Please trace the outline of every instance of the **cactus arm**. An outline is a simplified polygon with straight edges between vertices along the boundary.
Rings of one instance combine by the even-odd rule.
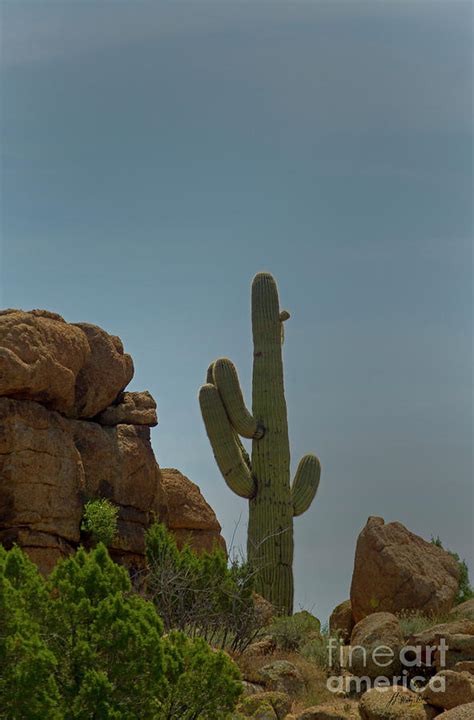
[[[312,502],[319,486],[321,468],[319,460],[315,455],[306,455],[300,460],[292,486],[291,491],[293,506],[293,514],[295,517],[300,515],[308,509]]]
[[[242,454],[241,447],[236,438],[235,433],[231,425],[217,388],[211,384],[206,384],[201,387],[199,394],[199,401],[205,426],[217,464],[227,484],[237,495],[249,499],[253,497],[256,491],[256,484],[251,474],[249,467]]]
[[[238,376],[237,371],[233,363],[228,358],[219,358],[213,365],[212,374],[214,383],[217,387],[222,400],[231,423],[237,433],[243,437],[251,439],[260,439],[264,433],[263,427],[258,424],[246,407]]]

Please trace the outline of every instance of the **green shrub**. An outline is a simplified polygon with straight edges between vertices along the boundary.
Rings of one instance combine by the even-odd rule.
[[[287,651],[295,651],[310,640],[319,638],[321,629],[319,620],[306,611],[302,611],[290,616],[280,616],[275,619],[268,629],[268,633],[272,638],[277,648]]]
[[[404,610],[399,613],[398,617],[403,635],[405,639],[411,636],[422,632],[436,625],[447,622],[453,619],[449,617],[448,613],[440,615],[428,614],[429,615],[424,614],[420,611],[412,610],[414,611]]]
[[[302,656],[314,663],[322,670],[336,674],[340,671],[341,667],[340,658],[340,651],[341,641],[337,634],[331,634],[327,626],[325,626],[319,635],[311,639],[301,646],[300,652]]]
[[[198,635],[215,645],[235,650],[243,650],[254,638],[260,629],[259,617],[253,598],[253,575],[247,564],[234,561],[229,566],[225,554],[219,549],[198,555],[187,546],[179,550],[173,537],[164,525],[156,522],[146,533],[146,551],[148,570],[144,584],[147,595],[152,600],[164,622],[166,630],[179,629],[193,636]]]
[[[458,554],[448,549],[445,550],[453,557],[458,564],[460,576],[458,591],[454,601],[454,605],[460,604],[474,597],[474,590],[470,584],[468,567],[465,560],[461,560]],[[431,542],[438,547],[443,548],[443,545],[438,535],[435,539],[432,537]]]
[[[5,720],[96,720],[223,720],[234,708],[241,692],[238,669],[224,653],[214,651],[202,640],[193,640],[178,632],[163,636],[163,624],[151,603],[133,593],[126,570],[112,562],[104,545],[100,544],[89,553],[80,548],[74,557],[59,562],[49,579],[41,578],[32,562],[17,547],[8,552],[0,548],[0,719]]]
[[[107,546],[111,544],[117,533],[117,520],[119,508],[105,498],[91,499],[85,504],[81,526],[81,529],[90,534],[95,544],[102,543]]]

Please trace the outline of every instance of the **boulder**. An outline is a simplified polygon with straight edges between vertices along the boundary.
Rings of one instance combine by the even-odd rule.
[[[331,635],[337,635],[346,644],[350,639],[354,624],[351,601],[349,599],[336,606],[330,616],[329,623],[329,628]]]
[[[427,702],[433,706],[447,710],[474,701],[474,678],[468,673],[458,672],[451,670],[443,670],[432,677],[422,693],[422,698]]]
[[[400,651],[404,643],[400,624],[397,617],[389,613],[375,613],[368,616],[356,624],[352,632],[348,656],[349,668],[353,674],[359,677],[367,677],[374,679],[380,676],[392,678],[400,673],[401,668]]]
[[[197,552],[210,551],[216,546],[226,551],[225,541],[221,534],[221,527],[214,512],[202,495],[198,486],[175,468],[165,468],[160,471],[162,483],[167,499],[168,516],[167,521],[168,526],[177,540],[178,546],[182,547],[186,542],[190,542],[192,546]]]
[[[441,636],[437,636],[434,645],[440,645],[441,637],[443,637],[447,646],[447,650],[444,654],[441,648],[436,651],[434,655],[434,661],[435,667],[439,670],[454,668],[457,663],[468,660],[474,660],[474,635],[458,633],[454,634],[449,634],[445,633]]]
[[[379,689],[373,688],[364,693],[360,701],[359,708],[361,720],[431,720],[437,715],[437,711],[422,700],[419,695],[407,689],[400,686],[394,686],[389,688]]]
[[[424,646],[429,645],[433,645],[441,638],[445,638],[450,635],[457,634],[461,634],[474,635],[474,622],[466,618],[459,618],[446,623],[437,624],[419,633],[414,634],[409,637],[406,642],[407,645],[419,645]]]
[[[355,705],[349,702],[342,703],[326,704],[307,708],[296,716],[296,720],[359,720],[359,714]]]
[[[459,672],[467,672],[472,675],[474,676],[474,660],[468,660],[466,661],[460,661],[455,663],[454,669]]]
[[[155,400],[147,390],[142,392],[124,392],[119,394],[113,404],[108,407],[95,418],[100,424],[108,426],[114,426],[120,424],[124,424],[143,425],[152,427],[158,424]]]
[[[66,415],[74,414],[76,380],[79,372],[86,362],[91,352],[88,340],[84,333],[79,327],[66,323],[62,317],[56,314],[38,310],[27,312],[19,310],[6,310],[0,312],[0,395],[16,399],[37,401],[50,409],[58,411]]]
[[[455,708],[445,712],[437,716],[437,720],[473,720],[474,716],[474,702],[472,702]]]
[[[245,717],[249,717],[254,720],[258,718],[264,720],[268,717],[271,720],[283,720],[290,711],[291,707],[291,701],[288,695],[282,692],[267,691],[255,694],[244,699],[239,706],[239,710]]]
[[[110,335],[100,327],[86,323],[79,323],[74,326],[82,331],[88,341],[90,352],[85,362],[77,375],[75,391],[74,416],[81,418],[92,418],[109,406],[131,381],[134,371],[133,362],[131,356],[124,353],[123,345],[119,337]]]
[[[295,665],[288,661],[284,660],[277,660],[262,667],[258,672],[259,679],[268,689],[293,695],[297,694],[303,690],[305,685],[304,680],[299,669]]]
[[[456,606],[452,609],[450,614],[456,617],[464,617],[470,620],[474,621],[474,597]]]
[[[15,541],[25,549],[44,572],[48,572],[60,556],[69,552],[73,545],[79,541],[82,510],[81,494],[85,488],[84,468],[70,429],[70,422],[56,412],[49,411],[37,403],[0,397],[0,541],[8,547]]]
[[[356,623],[371,613],[383,611],[395,613],[405,610],[415,610],[430,614],[438,615],[449,612],[452,607],[458,588],[459,578],[458,564],[448,552],[412,533],[399,522],[385,523],[382,517],[370,517],[365,527],[360,534],[357,543],[351,589],[351,598],[353,615]]]

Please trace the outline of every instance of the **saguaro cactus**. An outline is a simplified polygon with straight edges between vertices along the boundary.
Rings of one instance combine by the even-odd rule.
[[[199,399],[204,422],[217,464],[227,484],[236,494],[249,500],[249,517],[247,551],[248,558],[257,571],[257,591],[286,614],[291,614],[293,605],[293,518],[308,510],[318,488],[320,476],[320,463],[315,455],[306,455],[301,459],[292,484],[290,486],[290,455],[282,360],[283,324],[290,316],[287,311],[280,311],[276,282],[269,273],[258,273],[252,283],[252,324],[254,348],[252,414],[246,408],[235,367],[229,359],[221,358],[212,363],[208,370],[207,383],[200,388]],[[251,461],[238,436],[252,439]]]

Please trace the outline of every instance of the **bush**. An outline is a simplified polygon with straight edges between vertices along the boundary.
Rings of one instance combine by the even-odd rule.
[[[448,549],[445,550],[455,559],[458,564],[460,576],[458,591],[454,601],[454,605],[460,604],[474,597],[474,590],[470,584],[468,567],[465,560],[461,560],[458,554]],[[431,542],[438,547],[443,548],[443,545],[438,535],[435,539],[432,537]]]
[[[452,620],[448,613],[442,615],[424,614],[420,611],[413,610],[413,611],[404,610],[399,613],[398,617],[403,635],[405,639],[411,636],[422,632],[436,625],[448,622],[448,621]]]
[[[95,544],[102,543],[107,546],[111,544],[117,533],[117,518],[119,509],[106,498],[88,500],[85,504],[81,529],[90,534]]]
[[[325,671],[333,674],[337,674],[341,671],[340,654],[340,648],[342,643],[337,634],[331,634],[327,626],[325,626],[320,634],[302,645],[300,652],[303,656]]]
[[[320,635],[320,621],[307,611],[302,611],[290,616],[282,616],[275,619],[268,629],[268,633],[272,638],[277,648],[287,651],[295,651],[310,640],[319,639]]]
[[[100,545],[89,553],[81,549],[72,557],[57,564],[49,579],[42,578],[30,560],[17,547],[8,552],[0,548],[0,719],[5,720],[38,720],[46,717],[52,720],[131,720],[138,717],[144,720],[217,720],[227,717],[235,706],[241,691],[238,669],[222,652],[213,652],[203,640],[192,640],[177,632],[163,637],[163,624],[152,603],[132,593],[127,572],[111,560],[104,545]]]
[[[216,548],[213,552],[196,555],[187,545],[179,551],[174,538],[162,524],[156,522],[146,533],[146,551],[148,570],[144,583],[146,595],[152,600],[164,622],[166,630],[179,629],[192,636],[200,636],[215,645],[233,650],[242,650],[254,639],[260,628],[259,615],[253,599],[253,575],[248,565],[234,561],[228,566],[227,559],[222,550]]]

